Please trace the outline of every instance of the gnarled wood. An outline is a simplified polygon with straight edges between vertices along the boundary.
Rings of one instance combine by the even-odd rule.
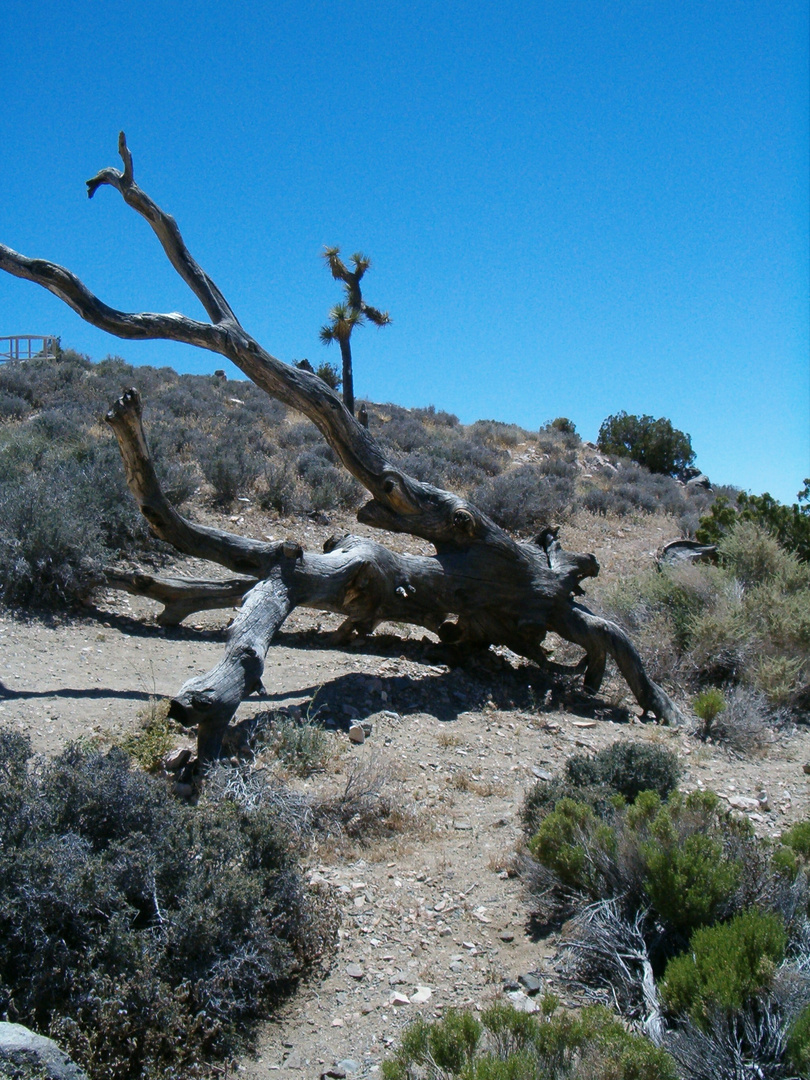
[[[586,653],[586,687],[595,691],[601,683],[607,655],[612,655],[642,707],[666,722],[679,719],[678,710],[666,694],[648,678],[635,648],[621,629],[589,612],[573,599],[582,594],[581,581],[599,572],[595,557],[564,552],[551,528],[529,541],[516,541],[467,500],[409,477],[396,466],[326,384],[311,372],[284,364],[260,347],[244,330],[217,287],[192,258],[175,223],[134,182],[132,159],[123,134],[118,139],[124,170],[107,168],[87,183],[91,198],[101,186],[112,186],[150,224],[174,267],[203,305],[211,321],[205,324],[178,314],[126,313],[110,308],[92,294],[76,276],[56,264],[27,258],[0,244],[0,269],[37,283],[61,298],[87,321],[121,338],[157,338],[184,342],[226,356],[262,389],[315,422],[346,468],[366,487],[372,498],[358,511],[358,520],[375,527],[422,537],[435,545],[435,556],[397,554],[373,541],[350,537],[331,543],[323,553],[305,553],[293,542],[261,542],[195,524],[179,515],[162,493],[148,451],[137,390],[128,390],[107,415],[122,453],[128,484],[154,534],[187,554],[205,558],[258,581],[247,593],[242,610],[230,630],[226,654],[212,672],[185,683],[174,700],[175,711],[199,725],[199,752],[203,760],[217,753],[223,731],[239,703],[261,677],[265,653],[276,630],[296,604],[344,613],[344,637],[355,627],[367,628],[384,619],[415,623],[436,631],[442,640],[470,646],[504,645],[527,658],[543,659],[542,640],[549,629],[582,646]],[[120,586],[158,596],[155,580],[135,577]],[[179,597],[164,618],[178,617],[183,599]]]
[[[129,571],[106,567],[100,584],[135,595],[145,596],[164,605],[164,609],[157,617],[157,623],[162,626],[177,626],[190,615],[203,610],[232,607],[239,604],[246,593],[258,583],[255,578],[240,578],[217,581],[149,574],[139,570]]]

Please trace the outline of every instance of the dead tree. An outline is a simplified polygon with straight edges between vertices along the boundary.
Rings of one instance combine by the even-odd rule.
[[[128,390],[106,416],[119,442],[129,488],[155,535],[184,553],[216,562],[242,577],[221,583],[112,574],[109,584],[164,601],[163,622],[177,622],[193,611],[245,599],[229,633],[224,657],[212,671],[186,681],[172,701],[173,715],[198,728],[198,758],[208,761],[218,755],[224,733],[240,702],[259,685],[271,639],[295,606],[308,606],[345,615],[340,634],[346,641],[356,630],[368,632],[383,619],[411,623],[433,630],[442,641],[471,649],[500,644],[533,661],[544,660],[543,639],[549,630],[583,648],[584,687],[598,692],[608,656],[612,656],[643,710],[668,723],[681,718],[675,704],[648,676],[632,643],[620,627],[591,613],[578,600],[582,581],[599,573],[595,556],[564,552],[552,527],[525,542],[514,539],[465,499],[412,478],[397,467],[321,378],[270,356],[242,327],[222,293],[189,253],[176,224],[134,181],[132,158],[122,132],[118,144],[124,170],[106,168],[87,183],[89,197],[107,184],[150,224],[173,266],[205,308],[210,322],[195,321],[180,314],[128,313],[109,308],[71,272],[53,263],[25,257],[0,244],[0,269],[49,289],[89,323],[123,339],[163,339],[188,343],[228,358],[267,393],[311,419],[346,467],[372,496],[357,513],[360,523],[429,540],[436,550],[430,557],[396,553],[375,541],[351,536],[330,540],[322,553],[305,552],[296,542],[261,542],[193,523],[179,515],[162,493],[147,447],[137,390]]]

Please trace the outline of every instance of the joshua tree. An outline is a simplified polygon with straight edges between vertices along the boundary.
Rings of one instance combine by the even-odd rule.
[[[369,320],[379,327],[388,325],[391,321],[388,313],[380,311],[364,302],[359,282],[371,265],[370,259],[361,253],[356,253],[350,258],[355,270],[349,270],[340,257],[339,247],[326,247],[323,253],[334,279],[343,281],[347,299],[332,308],[329,313],[330,323],[321,328],[320,337],[323,343],[328,345],[335,341],[339,344],[342,360],[343,401],[350,414],[355,415],[352,358],[350,340],[353,329]]]
[[[209,672],[189,679],[172,699],[172,715],[198,727],[198,755],[204,761],[219,755],[223,735],[240,702],[261,684],[265,656],[276,632],[294,607],[303,606],[340,613],[346,617],[337,637],[348,643],[354,633],[368,634],[383,620],[425,626],[458,655],[500,644],[539,664],[550,665],[541,643],[549,630],[582,647],[585,656],[576,668],[590,693],[597,693],[611,655],[644,711],[671,722],[681,714],[665,692],[647,677],[642,661],[625,631],[581,605],[582,583],[600,571],[594,555],[564,552],[554,527],[547,527],[530,540],[515,540],[467,500],[418,480],[402,470],[316,374],[282,363],[259,345],[241,325],[223,294],[190,254],[176,224],[134,181],[132,158],[122,132],[118,141],[124,169],[105,168],[87,183],[90,197],[106,185],[118,191],[126,203],[149,222],[175,269],[204,307],[209,321],[194,320],[183,315],[123,312],[104,304],[71,271],[47,261],[29,258],[0,244],[0,269],[50,290],[89,323],[121,338],[181,341],[228,358],[269,395],[306,415],[320,430],[346,468],[365,486],[371,497],[356,515],[362,524],[426,539],[435,547],[432,556],[397,553],[372,539],[353,536],[332,537],[321,552],[306,552],[295,541],[258,541],[196,523],[179,515],[163,493],[149,453],[138,391],[129,388],[106,416],[119,442],[129,488],[154,534],[186,554],[216,562],[241,576],[225,581],[196,581],[109,570],[105,584],[162,600],[164,624],[177,623],[197,609],[228,606],[244,596],[241,610],[230,628],[224,658]],[[358,313],[371,317],[357,287],[368,262],[355,256],[356,272],[346,282]],[[336,252],[329,252],[336,276],[342,276]],[[374,311],[380,325],[388,318]]]

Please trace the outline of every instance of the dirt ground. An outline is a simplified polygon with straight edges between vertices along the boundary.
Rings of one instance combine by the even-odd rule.
[[[785,732],[763,752],[743,757],[697,741],[688,729],[638,723],[638,709],[616,681],[607,682],[597,703],[575,694],[548,697],[543,686],[531,686],[532,670],[507,653],[493,654],[477,668],[450,669],[420,630],[386,626],[359,646],[336,652],[326,634],[338,624],[331,616],[294,612],[267,657],[266,696],[242,703],[239,716],[312,702],[325,707],[339,724],[328,771],[300,783],[311,788],[339,788],[352,768],[362,764],[386,775],[409,825],[385,842],[313,845],[305,869],[310,880],[332,888],[343,913],[339,944],[327,974],[304,985],[263,1030],[256,1055],[236,1063],[235,1074],[250,1080],[275,1076],[313,1079],[328,1071],[362,1079],[378,1076],[382,1058],[396,1045],[402,1028],[419,1014],[431,1020],[453,1005],[477,1008],[513,990],[504,987],[531,973],[573,1002],[571,990],[555,980],[555,935],[545,936],[532,924],[519,879],[510,872],[521,837],[519,812],[524,794],[534,780],[560,770],[570,753],[597,750],[620,738],[651,741],[674,750],[684,762],[683,788],[710,787],[728,799],[753,799],[764,791],[768,801],[748,813],[760,833],[773,836],[810,811],[810,778],[802,769],[810,759],[810,727]],[[184,627],[163,630],[154,624],[155,605],[112,591],[82,617],[46,621],[0,612],[0,721],[29,734],[37,751],[51,756],[77,737],[116,739],[137,727],[151,700],[172,695],[189,675],[207,670],[218,661],[230,611],[193,616]],[[652,551],[672,534],[664,519],[650,519],[641,527],[589,518],[562,531],[566,548],[595,551],[607,580],[649,565]],[[289,531],[309,547],[319,543],[335,526],[289,526]],[[351,743],[344,729],[352,718],[371,722],[371,734],[361,746]],[[272,528],[245,515],[224,525],[257,535],[272,535]],[[202,567],[188,562],[177,567],[198,574]],[[285,535],[286,523],[275,523],[276,537]]]

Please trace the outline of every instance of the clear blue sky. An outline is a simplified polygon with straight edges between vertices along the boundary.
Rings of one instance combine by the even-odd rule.
[[[272,3],[5,0],[0,17],[4,75],[0,124],[0,242],[72,268],[106,303],[134,310],[201,312],[171,271],[149,230],[110,188],[87,201],[83,182],[104,166],[117,164],[117,132],[126,130],[138,181],[179,223],[191,250],[227,295],[246,328],[280,359],[339,360],[318,342],[318,330],[340,293],[319,259],[324,244],[368,252],[374,263],[365,280],[367,301],[391,311],[392,326],[359,330],[353,341],[357,394],[409,406],[433,403],[469,421],[492,417],[535,428],[558,415],[571,417],[583,437],[594,439],[603,418],[618,410],[664,416],[692,436],[698,464],[715,480],[792,501],[810,470],[810,243],[808,239],[808,4],[791,0],[587,0],[461,3],[276,0]],[[169,343],[121,343],[88,326],[53,297],[30,284],[0,274],[0,333],[55,333],[79,351],[200,372],[220,367],[219,358]]]

